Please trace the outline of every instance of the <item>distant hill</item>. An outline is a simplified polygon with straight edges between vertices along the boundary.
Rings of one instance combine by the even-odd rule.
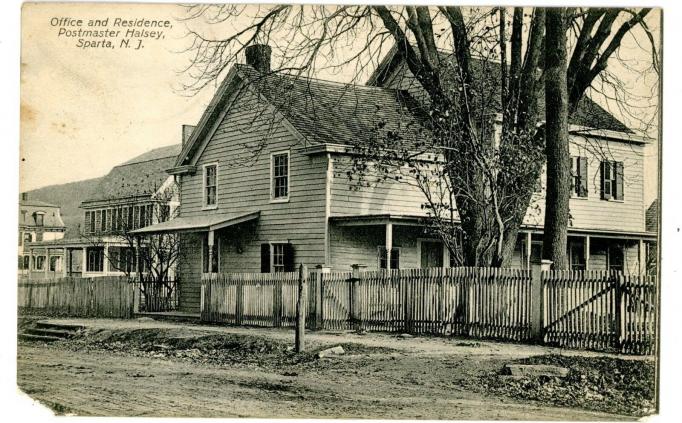
[[[102,178],[95,178],[74,182],[48,186],[30,191],[28,193],[30,199],[43,201],[61,206],[62,218],[67,228],[66,237],[75,237],[78,233],[78,226],[81,222],[82,216],[82,212],[79,208],[80,203],[86,199],[94,196],[99,183]]]

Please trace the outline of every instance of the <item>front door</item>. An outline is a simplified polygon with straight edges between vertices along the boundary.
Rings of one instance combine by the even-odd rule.
[[[442,242],[438,241],[421,241],[421,268],[443,267],[443,257],[444,253],[443,246]]]

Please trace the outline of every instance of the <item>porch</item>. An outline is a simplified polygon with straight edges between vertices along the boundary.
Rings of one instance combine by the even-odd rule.
[[[369,270],[412,268],[452,267],[456,264],[443,244],[438,238],[424,229],[423,216],[387,215],[338,216],[330,218],[329,255],[328,266],[334,271],[347,271],[352,265],[359,264]],[[650,252],[656,241],[656,234],[647,232],[633,232],[599,231],[575,228],[568,228],[568,257],[570,270],[597,271],[616,271],[628,274],[647,274],[651,271]],[[542,228],[528,225],[521,229],[511,261],[510,268],[529,269],[540,266],[542,255]]]

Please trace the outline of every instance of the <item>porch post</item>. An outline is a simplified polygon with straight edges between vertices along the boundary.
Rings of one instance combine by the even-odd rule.
[[[213,260],[213,256],[214,236],[214,232],[215,231],[211,230],[208,233],[208,273],[213,273],[213,265],[212,267]]]
[[[386,269],[391,271],[391,258],[392,242],[393,236],[392,231],[393,227],[392,226],[392,222],[388,221],[385,226],[385,237],[386,261]]]
[[[87,272],[87,247],[83,247],[82,250],[82,262],[81,277],[85,277],[85,273]]]
[[[526,233],[526,268],[529,269],[531,268],[531,262],[532,242],[532,235],[530,231]]]
[[[63,252],[62,271],[63,277],[67,277],[67,262],[68,258],[67,253],[67,248],[65,247],[63,248]]]
[[[105,244],[103,248],[103,269],[102,267],[103,276],[108,276],[109,270],[109,245]]]
[[[584,249],[585,269],[586,271],[589,270],[590,252],[590,242],[591,240],[589,235],[586,235],[584,239]]]

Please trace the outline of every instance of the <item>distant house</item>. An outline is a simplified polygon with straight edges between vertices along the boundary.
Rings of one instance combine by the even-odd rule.
[[[31,256],[27,247],[30,243],[38,241],[49,241],[58,240],[64,237],[66,228],[60,214],[60,206],[36,200],[31,200],[27,193],[22,193],[19,204],[19,233],[18,244],[19,248],[18,259],[19,276],[26,277],[32,269],[41,272],[60,272],[62,268],[62,262],[63,256],[55,256],[47,260],[45,256],[38,257],[31,261]]]
[[[132,230],[170,219],[174,214],[178,206],[178,194],[174,184],[174,177],[167,174],[165,170],[173,166],[182,145],[178,144],[152,150],[115,167],[104,177],[100,179],[95,195],[81,203],[82,217],[77,237],[54,240],[43,240],[29,244],[28,248],[36,263],[42,260],[54,260],[53,257],[64,257],[64,265],[53,272],[41,272],[41,269],[34,266],[30,275],[32,280],[58,276],[75,276],[92,277],[131,274],[136,272],[137,254],[135,242],[129,234]]]
[[[182,233],[181,254],[178,267],[181,310],[195,312],[199,309],[201,274],[216,272],[277,272],[294,270],[299,263],[345,272],[355,263],[371,269],[387,269],[449,266],[448,250],[425,231],[423,220],[426,215],[423,195],[417,188],[391,180],[367,187],[352,185],[346,174],[351,168],[351,147],[373,135],[379,123],[387,129],[401,131],[402,137],[418,137],[423,96],[401,57],[391,54],[381,64],[366,87],[270,73],[268,46],[253,46],[246,65],[233,65],[168,173],[175,175],[180,185],[181,208],[177,219],[133,231],[140,235],[175,231]],[[595,103],[584,100],[571,126],[582,134],[571,138],[576,191],[570,201],[572,224],[569,230],[569,258],[572,269],[643,272],[645,244],[656,239],[645,227],[642,178],[644,138],[633,135],[622,123]],[[514,255],[514,267],[529,267],[537,264],[541,255],[544,194],[538,193],[525,219]],[[594,154],[589,145],[607,145],[611,155],[607,160]]]

